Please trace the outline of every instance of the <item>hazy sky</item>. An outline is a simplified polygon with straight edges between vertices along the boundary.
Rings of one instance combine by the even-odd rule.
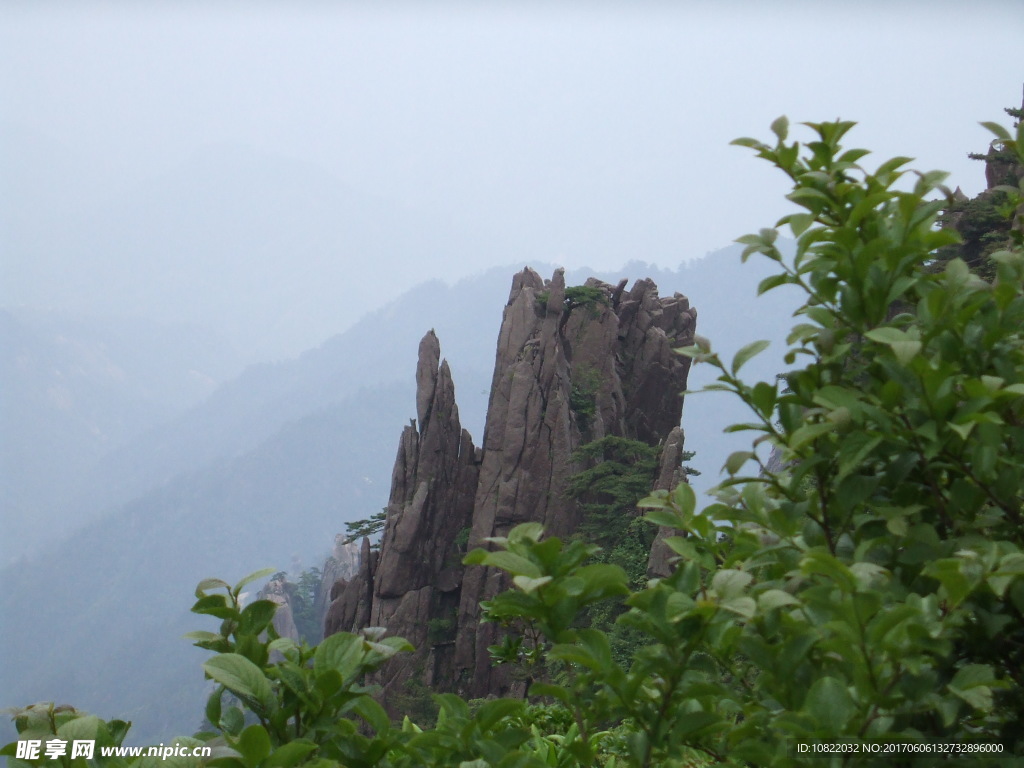
[[[983,185],[983,170],[964,155],[988,144],[978,120],[1006,119],[1001,108],[1021,103],[1024,4],[1019,2],[759,3],[182,3],[8,2],[0,6],[0,165],[4,169],[0,306],[35,305],[96,311],[188,316],[217,325],[226,315],[301,314],[275,352],[296,352],[338,330],[397,290],[433,274],[450,280],[514,258],[611,267],[634,258],[669,265],[720,247],[784,214],[784,179],[728,141],[740,135],[768,136],[768,124],[783,112],[795,120],[854,119],[860,123],[850,142],[875,150],[877,160],[896,154],[913,155],[921,169],[944,168],[971,195]],[[297,211],[263,198],[252,203],[251,166],[267,167],[307,192],[290,197]],[[190,210],[237,198],[252,218],[253,243]],[[350,202],[357,218],[386,222],[350,238],[318,233]],[[203,181],[202,171],[235,157],[224,182]],[[350,311],[330,309],[353,285],[359,286]],[[180,297],[195,283],[209,288],[193,305]],[[161,306],[160,285],[180,293]]]

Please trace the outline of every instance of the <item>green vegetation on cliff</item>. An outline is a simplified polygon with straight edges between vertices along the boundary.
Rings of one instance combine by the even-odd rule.
[[[1024,167],[1011,151],[1001,145],[991,147],[986,154],[971,153],[969,157],[986,162],[987,188],[974,198],[968,198],[962,194],[954,195],[940,217],[941,225],[956,230],[960,240],[939,249],[935,255],[935,268],[940,269],[953,258],[961,258],[973,272],[990,281],[996,276],[996,266],[990,257],[1008,246],[1011,242],[1012,223],[1017,205],[1015,191],[1024,175]],[[1022,109],[1006,108],[1006,113],[1015,119],[1015,127],[1024,117]],[[992,124],[993,130],[1006,130]]]

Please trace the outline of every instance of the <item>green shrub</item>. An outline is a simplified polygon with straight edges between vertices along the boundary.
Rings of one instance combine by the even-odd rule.
[[[566,288],[564,302],[568,311],[581,307],[591,308],[596,311],[598,304],[608,306],[608,297],[604,290],[597,286],[580,285]]]

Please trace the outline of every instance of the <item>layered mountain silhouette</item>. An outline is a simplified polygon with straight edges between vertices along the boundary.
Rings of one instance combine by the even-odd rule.
[[[68,510],[89,524],[70,522],[53,536],[64,536],[36,557],[5,568],[0,610],[17,632],[3,633],[3,657],[15,661],[0,668],[3,706],[55,699],[107,716],[134,720],[133,740],[144,744],[196,729],[205,687],[199,667],[204,654],[180,638],[185,631],[210,627],[187,613],[196,581],[212,575],[231,580],[264,566],[320,565],[346,521],[367,517],[387,505],[390,475],[402,426],[416,415],[415,377],[411,373],[424,332],[433,328],[441,339],[457,388],[462,425],[479,441],[495,362],[495,344],[512,274],[522,267],[510,266],[450,285],[435,280],[389,300],[346,331],[293,360],[251,367],[190,410],[133,438],[107,454],[81,479]],[[740,266],[735,248],[673,272],[638,263],[598,277],[614,285],[622,279],[653,278],[664,295],[683,292],[698,309],[697,328],[725,353],[755,338],[775,338],[775,355],[750,363],[749,374],[770,377],[781,368],[779,349],[790,315],[783,295],[754,300],[756,284],[766,271],[763,265]],[[708,395],[688,397],[683,419],[704,487],[713,481],[730,447],[718,434],[725,422],[740,420]],[[580,284],[590,275],[574,271],[565,275],[566,285]],[[689,388],[699,387],[700,365],[691,370]]]

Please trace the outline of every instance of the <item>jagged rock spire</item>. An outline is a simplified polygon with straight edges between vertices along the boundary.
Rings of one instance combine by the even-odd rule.
[[[561,269],[548,282],[528,268],[514,277],[499,336],[482,450],[477,448],[459,422],[451,374],[433,330],[421,341],[416,372],[417,421],[404,429],[398,450],[379,560],[367,564],[331,605],[328,630],[339,631],[368,624],[386,626],[390,633],[407,637],[419,650],[388,665],[380,678],[385,694],[422,672],[424,683],[472,696],[517,692],[502,668],[492,668],[486,647],[496,641],[496,627],[480,624],[479,603],[507,587],[500,572],[460,566],[464,551],[525,521],[541,521],[550,534],[569,535],[581,521],[579,507],[565,494],[570,478],[582,469],[573,454],[584,444],[611,434],[657,444],[669,437],[673,457],[664,459],[677,468],[683,444],[679,425],[689,362],[672,349],[692,343],[696,314],[682,294],[661,298],[652,280],[638,280],[630,290],[591,279],[582,287],[567,288]],[[361,595],[372,595],[368,617],[356,610]]]
[[[691,344],[697,315],[683,295],[661,298],[651,280],[638,280],[630,291],[590,278],[582,290],[566,288],[561,269],[546,283],[529,268],[515,277],[500,332],[469,546],[479,546],[487,537],[504,535],[515,523],[541,521],[550,534],[570,535],[580,523],[580,508],[566,493],[570,478],[582,469],[573,455],[583,444],[610,434],[657,444],[679,425],[690,360],[673,353],[675,347]],[[480,603],[508,586],[501,574],[476,567],[467,571],[461,597],[455,664],[465,682],[463,692],[471,696],[514,691],[502,668],[492,668],[486,648],[498,640],[495,625],[480,625]]]

